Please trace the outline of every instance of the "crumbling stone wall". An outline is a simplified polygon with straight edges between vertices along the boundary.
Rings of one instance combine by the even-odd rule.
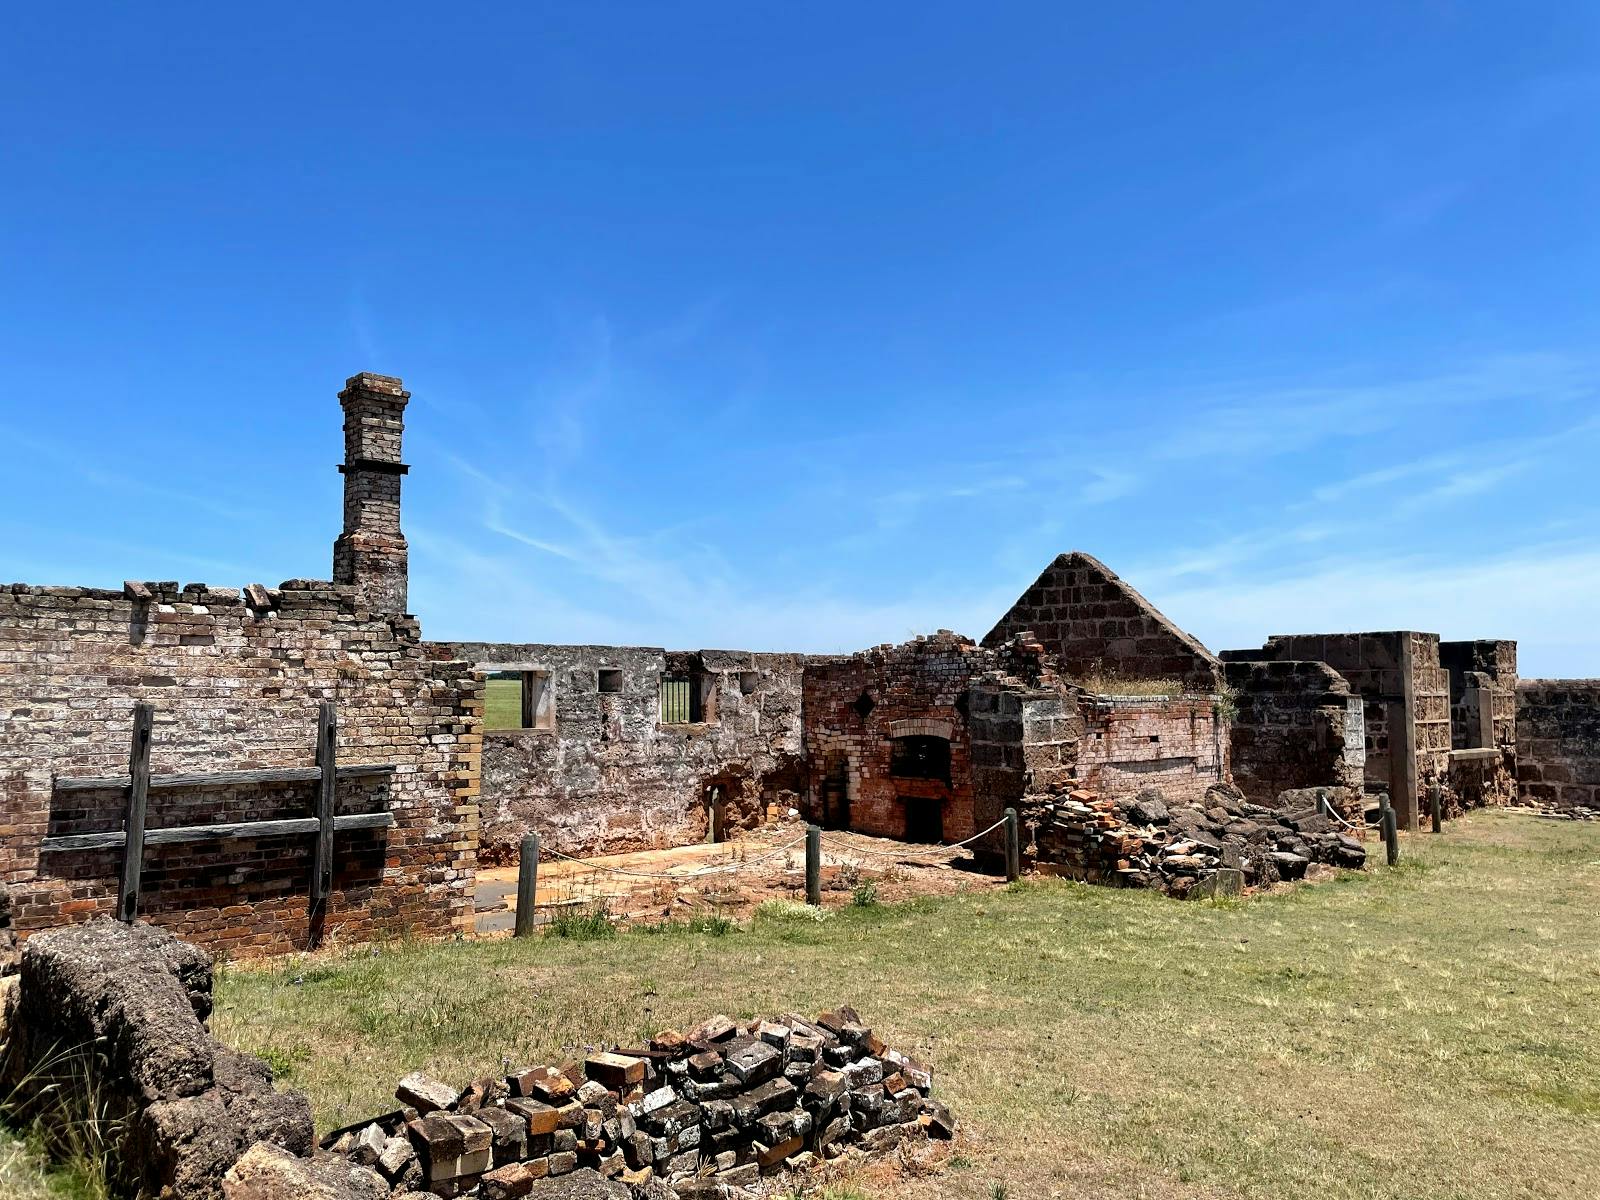
[[[1231,730],[1231,769],[1233,781],[1246,799],[1258,805],[1275,806],[1280,793],[1293,789],[1326,788],[1332,801],[1351,817],[1361,810],[1365,772],[1365,734],[1362,698],[1353,693],[1345,679],[1325,663],[1286,661],[1257,662],[1229,661],[1224,665],[1234,711]]]
[[[1365,790],[1370,794],[1388,791],[1403,825],[1416,829],[1430,781],[1448,779],[1451,732],[1448,673],[1440,664],[1439,635],[1412,631],[1392,631],[1340,634],[1273,635],[1260,649],[1222,652],[1223,661],[1314,661],[1328,664],[1362,697],[1365,732]]]
[[[46,836],[121,829],[126,801],[120,787],[90,792],[60,790],[58,779],[126,776],[134,705],[142,700],[155,706],[150,768],[156,774],[313,766],[318,703],[337,704],[339,763],[393,765],[388,778],[341,784],[340,810],[391,812],[394,828],[336,835],[333,887],[322,932],[354,940],[405,932],[436,936],[470,928],[482,692],[467,664],[424,653],[417,621],[392,606],[403,599],[404,558],[380,560],[375,548],[391,524],[386,501],[351,499],[375,477],[395,482],[394,464],[365,457],[346,461],[346,538],[362,543],[353,583],[292,580],[275,589],[132,582],[121,590],[0,585],[0,881],[10,883],[17,927],[27,932],[113,910],[121,852],[44,849]],[[311,932],[308,908],[314,838],[297,835],[146,846],[141,913],[202,943],[239,956],[304,947]],[[153,789],[149,799],[148,828],[312,814],[312,783]],[[369,401],[394,420],[400,381],[357,375],[342,394],[349,426]],[[398,433],[378,448],[362,441],[365,453],[398,455]]]
[[[312,1152],[313,1122],[309,1104],[301,1093],[275,1091],[267,1064],[216,1043],[204,1026],[211,1012],[211,961],[203,951],[149,925],[99,921],[39,934],[27,941],[0,1070],[0,1092],[16,1098],[23,1117],[48,1123],[84,1118],[93,1109],[109,1142],[108,1174],[127,1194],[221,1200],[223,1175],[257,1142],[266,1142],[299,1157]]]
[[[1451,708],[1452,746],[1455,750],[1494,746],[1514,752],[1516,741],[1517,642],[1511,640],[1440,641],[1440,663],[1449,673]]]
[[[997,647],[981,647],[946,630],[936,635],[808,667],[805,674],[806,753],[811,773],[811,815],[824,824],[892,837],[930,838],[929,810],[940,813],[937,836],[948,842],[963,840],[988,827],[1027,792],[1053,785],[1093,787],[1109,797],[1131,796],[1155,784],[1179,800],[1198,800],[1227,773],[1228,731],[1211,696],[1098,696],[1066,678],[1052,654],[1025,632]],[[932,736],[949,742],[949,777],[917,780],[895,770],[896,738]],[[998,833],[983,841],[979,850],[999,850]]]
[[[1517,689],[1517,746],[1518,794],[1524,802],[1551,809],[1600,811],[1600,679],[1521,680]]]
[[[1059,555],[982,640],[985,647],[995,647],[1024,632],[1031,632],[1066,674],[1082,680],[1099,675],[1134,680],[1172,679],[1189,692],[1208,694],[1221,689],[1221,664],[1198,640],[1179,629],[1142,596],[1097,559],[1081,552]]]
[[[884,645],[846,658],[808,663],[803,674],[804,746],[809,772],[810,815],[820,823],[889,837],[957,841],[975,833],[969,691],[976,680],[997,666],[997,656],[964,637],[944,630],[897,646]],[[908,776],[905,764],[896,765],[896,739],[929,739],[928,749],[942,755],[947,769],[934,778]]]
[[[1129,798],[1148,788],[1156,788],[1176,803],[1192,803],[1201,800],[1210,786],[1226,779],[1230,731],[1218,713],[1214,697],[1207,695],[1171,697],[1083,695],[1081,701],[1085,731],[1078,747],[1075,780],[1110,799]]]
[[[547,728],[485,730],[480,798],[482,854],[489,861],[514,861],[521,837],[538,831],[546,846],[575,856],[704,842],[713,832],[713,817],[725,833],[760,822],[767,807],[797,806],[802,790],[801,678],[804,656],[722,651],[674,653],[655,648],[457,642],[433,644],[432,650],[450,659],[468,659],[478,671],[544,672],[548,675],[554,711]],[[667,671],[686,675],[705,691],[698,723],[663,722],[660,682]],[[600,692],[600,671],[608,671],[607,686],[617,690]]]

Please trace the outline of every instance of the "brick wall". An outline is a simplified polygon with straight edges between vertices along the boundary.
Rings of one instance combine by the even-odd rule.
[[[528,831],[538,831],[547,847],[578,856],[706,841],[714,802],[720,807],[726,831],[759,822],[767,805],[796,806],[805,785],[800,762],[802,656],[721,651],[667,652],[659,648],[465,643],[435,644],[435,653],[471,661],[478,671],[542,672],[548,676],[553,710],[546,727],[484,731],[482,784],[482,851],[486,861],[515,861],[519,841]],[[706,688],[701,722],[664,723],[660,695],[661,678],[668,670]],[[599,691],[599,671],[620,672],[607,678],[616,691]]]
[[[1558,809],[1586,808],[1600,811],[1600,679],[1521,680],[1517,689],[1517,772],[1519,797],[1525,802]]]
[[[1224,665],[1235,709],[1232,725],[1231,766],[1234,783],[1253,803],[1272,806],[1284,790],[1327,787],[1331,798],[1350,813],[1359,809],[1364,781],[1366,748],[1362,698],[1352,692],[1346,680],[1325,663],[1288,661],[1257,662],[1229,661]]]
[[[1075,552],[1058,556],[983,639],[984,646],[995,647],[1024,632],[1031,632],[1067,673],[1082,680],[1098,674],[1133,680],[1172,679],[1191,692],[1210,694],[1221,688],[1221,664],[1195,639],[1178,628],[1130,586],[1092,556]]]
[[[1361,633],[1274,635],[1259,649],[1222,652],[1223,661],[1314,661],[1329,664],[1362,699],[1366,738],[1364,775],[1368,794],[1388,791],[1405,827],[1416,828],[1430,779],[1448,779],[1451,738],[1449,673],[1440,664],[1439,637],[1411,630]]]
[[[1440,663],[1449,673],[1451,708],[1452,745],[1455,750],[1491,746],[1515,748],[1516,734],[1517,644],[1514,640],[1440,641]],[[1488,723],[1492,730],[1492,739],[1477,736],[1484,716],[1479,712],[1483,700],[1474,692],[1482,692],[1486,683],[1488,692]]]
[[[882,646],[847,658],[809,663],[804,672],[804,741],[810,777],[811,816],[821,823],[891,837],[906,837],[919,816],[938,823],[945,841],[961,840],[975,832],[967,693],[973,682],[995,665],[996,658],[965,637],[942,631],[898,646]],[[892,762],[895,737],[936,736],[949,742],[949,780],[896,777]]]
[[[149,760],[154,774],[314,766],[317,710],[324,700],[338,706],[337,762],[393,766],[390,776],[340,783],[340,811],[389,811],[394,827],[335,835],[333,892],[323,915],[323,935],[353,940],[404,932],[438,936],[471,926],[482,691],[467,664],[424,652],[416,619],[404,614],[406,560],[398,525],[400,418],[406,395],[398,379],[359,374],[340,393],[346,416],[345,522],[334,556],[342,583],[290,580],[278,589],[132,584],[121,590],[0,585],[0,882],[10,883],[17,927],[29,931],[114,910],[120,853],[44,849],[46,836],[122,829],[126,803],[122,789],[60,790],[56,779],[126,775],[134,704],[148,701],[156,712]],[[304,946],[312,933],[309,895],[314,839],[306,834],[146,846],[140,915],[205,945],[240,956]],[[218,784],[150,792],[148,829],[311,815],[313,783]]]
[[[154,583],[149,603],[112,591],[13,585],[0,590],[0,789],[0,878],[11,884],[19,929],[30,930],[113,910],[120,856],[117,852],[40,852],[44,835],[121,829],[125,802],[122,791],[57,792],[55,778],[126,774],[134,703],[145,700],[155,707],[150,766],[155,773],[313,766],[319,702],[334,700],[339,717],[338,760],[345,764],[393,764],[396,772],[383,783],[343,783],[341,808],[391,811],[394,829],[339,834],[327,930],[354,939],[390,932],[446,933],[470,921],[476,814],[478,692],[466,664],[424,659],[414,618],[375,614],[358,606],[350,588],[292,580],[255,610],[235,591]],[[146,847],[141,915],[203,944],[235,953],[275,951],[306,944],[312,837],[296,836]],[[312,783],[197,788],[151,792],[148,828],[310,814]]]
[[[1083,786],[1111,799],[1131,798],[1145,788],[1156,788],[1172,803],[1201,803],[1207,788],[1226,778],[1229,735],[1212,696],[1086,696],[1081,699],[1084,731],[1078,744],[1075,779]]]

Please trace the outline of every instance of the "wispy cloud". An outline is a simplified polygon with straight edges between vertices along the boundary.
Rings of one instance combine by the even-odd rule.
[[[1377,558],[1330,557],[1268,580],[1245,572],[1202,585],[1162,591],[1151,598],[1175,620],[1215,649],[1256,647],[1273,633],[1358,631],[1368,629],[1423,628],[1450,638],[1510,637],[1520,640],[1520,671],[1525,675],[1600,675],[1600,631],[1594,624],[1594,597],[1600,594],[1600,551],[1589,541],[1545,544],[1480,559],[1412,556]]]

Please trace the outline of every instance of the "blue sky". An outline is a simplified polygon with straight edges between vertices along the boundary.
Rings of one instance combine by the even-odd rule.
[[[840,651],[946,626],[979,636],[1057,551],[1093,552],[1214,649],[1257,644],[1272,631],[1407,627],[1522,640],[1523,674],[1600,675],[1600,221],[1600,8],[1590,3],[1065,4],[24,6],[8,10],[0,54],[0,465],[0,579],[114,586],[127,576],[231,584],[326,574],[340,513],[338,386],[358,369],[401,375],[411,389],[405,524],[412,548],[412,600],[428,636]]]

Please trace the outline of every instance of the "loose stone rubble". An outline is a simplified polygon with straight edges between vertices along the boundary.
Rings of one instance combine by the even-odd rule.
[[[1030,836],[1028,850],[1039,870],[1093,881],[1156,889],[1178,897],[1239,893],[1245,887],[1304,878],[1312,862],[1347,868],[1362,868],[1367,854],[1362,843],[1320,812],[1316,791],[1283,792],[1274,808],[1252,804],[1226,784],[1209,788],[1203,805],[1169,805],[1158,791],[1146,790],[1130,801],[1108,800],[1082,789],[1026,796],[1019,811]]]
[[[825,1160],[886,1153],[909,1139],[949,1139],[956,1131],[949,1109],[931,1097],[931,1072],[885,1044],[847,1004],[810,1020],[794,1013],[740,1024],[718,1014],[685,1034],[664,1030],[645,1048],[592,1053],[584,1061],[516,1069],[503,1077],[479,1079],[461,1090],[419,1074],[407,1075],[396,1089],[400,1110],[327,1135],[323,1147],[383,1176],[395,1197],[500,1200],[526,1196],[578,1195],[700,1198],[738,1196],[775,1172],[804,1171]]]

